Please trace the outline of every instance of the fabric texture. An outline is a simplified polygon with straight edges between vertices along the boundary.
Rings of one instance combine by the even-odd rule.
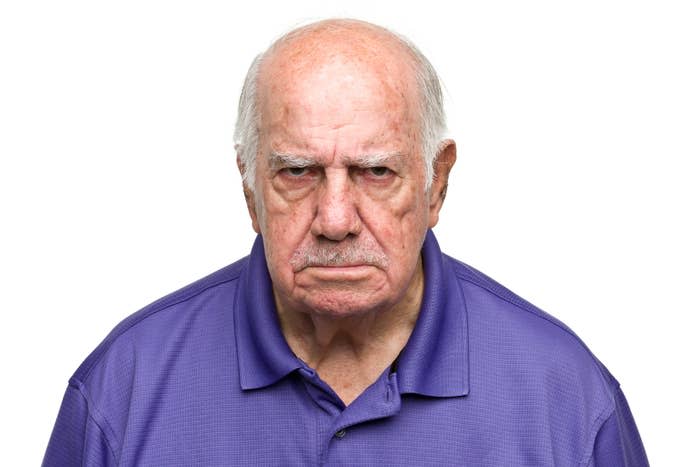
[[[396,363],[347,407],[317,374],[291,352],[279,329],[261,237],[256,240],[251,255],[146,307],[120,323],[71,377],[44,460],[43,466],[243,466],[256,465],[537,466],[648,466],[645,453],[630,411],[617,381],[567,327],[469,266],[442,254],[432,232],[428,231],[422,253],[425,278],[423,302],[416,327]]]

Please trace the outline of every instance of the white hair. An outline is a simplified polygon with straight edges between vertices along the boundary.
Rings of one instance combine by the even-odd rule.
[[[416,84],[419,92],[421,130],[420,128],[421,149],[424,160],[426,181],[425,186],[426,191],[431,187],[433,179],[435,158],[438,154],[446,126],[442,90],[440,80],[433,66],[414,44],[406,38],[386,29],[371,25],[389,33],[404,46],[415,61]],[[278,39],[264,52],[256,56],[249,67],[240,96],[234,138],[237,153],[243,168],[243,182],[248,189],[255,193],[256,159],[258,150],[260,115],[258,107],[257,88],[261,65],[264,59],[277,45],[303,33],[307,26],[289,32]],[[337,23],[355,24],[359,23],[366,24],[355,20],[333,20]]]

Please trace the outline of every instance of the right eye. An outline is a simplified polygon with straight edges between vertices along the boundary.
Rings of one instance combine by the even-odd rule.
[[[309,168],[307,167],[287,167],[289,168],[282,169],[282,172],[292,177],[300,177],[307,174],[309,172]]]

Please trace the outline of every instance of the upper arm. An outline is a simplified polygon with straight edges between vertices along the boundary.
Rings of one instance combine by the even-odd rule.
[[[619,386],[615,391],[615,409],[601,427],[596,437],[592,455],[587,465],[591,467],[644,467],[649,465],[640,436],[625,397]]]
[[[76,387],[68,386],[43,460],[42,466],[46,467],[91,466],[115,466],[116,462],[113,452],[101,428],[91,416],[88,404],[82,393]]]

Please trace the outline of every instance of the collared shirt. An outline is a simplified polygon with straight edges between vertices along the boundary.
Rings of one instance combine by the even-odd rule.
[[[282,335],[278,322],[261,238],[257,238],[250,256],[146,307],[119,324],[72,376],[44,459],[44,466],[88,466],[381,465],[559,466],[648,466],[637,430],[618,383],[568,328],[469,266],[442,254],[432,233],[428,231],[422,252],[425,277],[421,310],[413,334],[395,363],[347,407],[317,373],[293,354]]]

